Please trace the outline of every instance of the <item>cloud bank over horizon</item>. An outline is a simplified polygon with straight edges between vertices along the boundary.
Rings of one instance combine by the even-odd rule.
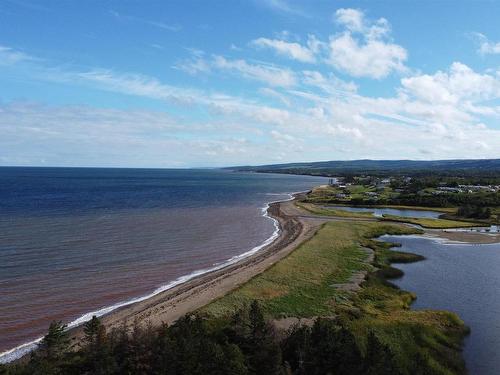
[[[117,9],[92,9],[100,14],[92,28],[75,25],[77,34],[66,37],[58,35],[58,28],[47,30],[51,48],[41,46],[33,28],[18,38],[0,37],[0,134],[0,165],[160,167],[200,167],[324,160],[500,158],[500,44],[482,30],[462,30],[459,36],[464,44],[456,57],[433,45],[420,46],[421,41],[411,39],[416,30],[404,30],[380,10],[342,7],[329,10],[328,17],[316,15],[304,5],[281,0],[265,5],[259,2],[248,4],[249,11],[267,18],[255,25],[236,9],[224,9],[235,19],[220,21],[220,8],[202,19],[191,20],[187,7],[136,15],[133,9],[122,9],[119,2],[113,4]],[[35,16],[12,5],[0,10],[0,18],[11,12],[28,19]],[[74,10],[49,8],[54,17]],[[230,33],[236,23],[245,31]]]

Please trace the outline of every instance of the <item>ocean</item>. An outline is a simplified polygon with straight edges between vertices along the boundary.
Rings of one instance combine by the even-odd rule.
[[[145,298],[214,268],[220,267],[257,251],[277,235],[275,221],[264,214],[269,202],[288,199],[293,192],[302,191],[327,182],[326,178],[275,174],[239,173],[226,170],[206,170],[130,169],[0,167],[0,354],[0,361],[9,361],[34,345],[22,346],[44,335],[51,320],[60,320],[73,326],[96,314],[103,314],[117,307]]]

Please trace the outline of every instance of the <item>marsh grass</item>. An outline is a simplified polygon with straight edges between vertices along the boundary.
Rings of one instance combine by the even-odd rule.
[[[474,222],[469,222],[454,220],[442,219],[422,218],[418,218],[404,217],[393,215],[389,215],[385,214],[387,215],[383,215],[382,220],[394,221],[419,225],[425,228],[438,229],[449,229],[453,228],[474,227],[483,226],[485,225],[480,223]]]
[[[375,332],[378,338],[390,347],[401,367],[401,374],[465,374],[465,366],[460,352],[463,338],[469,330],[456,315],[450,312],[425,310],[415,311],[410,309],[411,304],[416,298],[415,294],[401,290],[389,282],[388,278],[401,276],[402,272],[390,266],[392,262],[405,263],[424,259],[419,255],[400,252],[390,249],[394,245],[373,239],[384,234],[405,234],[422,233],[417,229],[402,225],[383,222],[329,222],[324,225],[313,238],[303,244],[287,257],[234,291],[202,309],[208,315],[222,319],[253,300],[258,300],[266,313],[272,318],[334,316],[353,332],[361,349],[365,352],[368,332]],[[362,270],[369,271],[368,276],[357,293],[341,291],[334,285],[347,282],[354,273]],[[367,254],[364,246],[375,251],[375,259],[372,265],[366,263]]]
[[[351,212],[346,210],[338,209],[326,208],[318,206],[313,204],[300,202],[294,203],[299,207],[307,211],[317,215],[326,216],[331,216],[351,218],[374,218],[373,213],[371,212]]]

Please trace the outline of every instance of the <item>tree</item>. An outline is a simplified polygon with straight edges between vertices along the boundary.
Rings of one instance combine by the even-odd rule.
[[[69,346],[69,336],[66,330],[68,326],[59,321],[54,321],[50,323],[48,332],[46,336],[42,339],[40,346],[41,352],[44,353],[45,357],[50,360],[55,360],[60,359],[63,355],[67,353]]]
[[[94,315],[91,320],[85,323],[83,329],[85,336],[85,341],[90,344],[94,344],[95,343],[100,329],[102,325],[99,319]]]
[[[266,320],[258,302],[255,299],[250,306],[249,315],[250,337],[248,341],[248,353],[251,372],[255,374],[277,374],[281,372],[281,351],[274,334],[273,328]]]
[[[294,373],[295,374],[306,374],[305,369],[305,362],[307,353],[310,351],[310,343],[311,331],[310,327],[295,325],[284,339],[282,343],[282,351],[283,359]]]
[[[86,345],[83,351],[84,359],[84,363],[83,367],[90,373],[98,375],[110,373],[113,367],[113,363],[107,338],[106,329],[99,319],[94,315],[91,320],[84,324],[83,330],[85,335],[84,339]]]
[[[349,375],[362,374],[362,367],[363,359],[354,337],[348,329],[338,325],[330,319],[326,319],[318,318],[312,328],[310,342],[309,350],[306,356],[305,365],[305,373],[315,375],[331,374],[342,375]]]

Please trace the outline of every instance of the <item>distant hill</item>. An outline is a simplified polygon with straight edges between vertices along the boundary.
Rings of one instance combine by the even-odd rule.
[[[276,173],[301,174],[331,176],[345,174],[373,174],[377,175],[396,174],[407,174],[411,175],[433,173],[445,174],[490,175],[498,175],[500,172],[500,159],[468,159],[423,161],[411,160],[367,160],[337,161],[308,162],[254,166],[240,166],[226,168],[231,170]]]

